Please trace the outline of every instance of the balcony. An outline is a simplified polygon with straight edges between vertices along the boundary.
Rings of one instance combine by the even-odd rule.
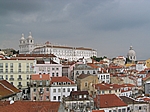
[[[13,81],[15,79],[13,78],[9,78],[10,81]]]
[[[22,80],[22,78],[18,78],[18,80]]]
[[[18,88],[21,88],[22,86],[23,85],[18,85]]]

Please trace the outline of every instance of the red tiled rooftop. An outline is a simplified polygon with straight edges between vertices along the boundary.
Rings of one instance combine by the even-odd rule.
[[[5,80],[1,80],[0,83],[0,98],[7,97],[10,95],[16,94],[17,93],[21,91],[15,87],[11,84]]]
[[[0,105],[0,112],[58,112],[59,106],[60,106],[60,102],[56,102],[42,101],[43,102],[39,101],[34,101],[36,102],[30,101],[16,101],[12,104],[6,104]],[[2,104],[1,102],[0,104]]]
[[[100,108],[107,108],[118,107],[127,106],[127,104],[125,103],[118,97],[114,94],[105,94],[103,95],[97,95],[95,99],[94,97],[94,101],[97,107],[100,106]],[[98,100],[99,99],[101,100]]]
[[[72,84],[76,84],[72,81],[71,81],[68,77],[64,76],[60,77],[51,77],[51,83],[56,82],[70,82]]]
[[[32,74],[31,76],[31,80],[50,80],[50,75],[48,74]]]
[[[92,112],[106,112],[103,110],[92,110]]]

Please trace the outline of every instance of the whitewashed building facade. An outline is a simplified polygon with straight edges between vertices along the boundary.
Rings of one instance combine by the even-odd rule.
[[[36,45],[34,44],[34,40],[31,34],[31,32],[30,32],[28,37],[27,38],[27,39],[24,38],[24,34],[22,34],[22,37],[21,37],[19,45],[20,49],[20,54],[32,54],[30,53],[37,54],[53,54],[60,58],[65,59],[67,59],[71,61],[74,60],[76,61],[77,60],[80,58],[89,58],[93,56],[97,56],[97,51],[91,48],[78,47],[74,47],[58,45],[51,44],[50,42],[46,42],[45,44],[41,45]]]

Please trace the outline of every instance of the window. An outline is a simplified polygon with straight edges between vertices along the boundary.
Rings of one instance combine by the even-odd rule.
[[[40,81],[40,85],[42,85],[42,81]]]
[[[63,88],[63,92],[65,92],[65,88]]]
[[[6,75],[6,80],[8,80],[8,75]]]
[[[52,73],[53,78],[54,77],[54,73]]]
[[[122,112],[126,112],[126,109],[124,108],[123,107]]]
[[[18,77],[18,79],[22,79],[20,74]]]
[[[46,88],[46,91],[49,91],[49,88]]]
[[[0,63],[0,67],[3,68],[3,63]]]
[[[8,69],[6,67],[5,72],[8,73]]]
[[[5,63],[5,67],[8,68],[8,63]]]
[[[93,74],[95,74],[95,71],[93,71]]]
[[[109,90],[109,93],[111,93],[111,90]]]
[[[49,81],[47,79],[46,84],[47,87],[49,85]]]
[[[56,100],[56,96],[53,96],[53,100]]]
[[[58,92],[61,92],[61,89],[58,89]]]
[[[11,67],[10,72],[13,73],[13,68],[12,69]]]
[[[13,82],[9,82],[12,84],[13,86]]]
[[[79,75],[79,72],[77,70],[76,75]]]
[[[3,80],[3,75],[0,75],[0,80]]]
[[[29,86],[29,82],[27,82],[27,86]]]
[[[84,74],[84,71],[82,71],[82,74]]]
[[[106,79],[109,79],[109,75],[106,75]]]
[[[27,75],[27,80],[29,80],[29,75]]]
[[[69,89],[68,87],[67,92],[70,92],[70,88]]]
[[[82,95],[79,95],[79,98],[82,98]]]
[[[21,82],[18,82],[18,85],[21,85]]]
[[[3,73],[3,68],[0,68],[0,73]]]
[[[58,73],[56,73],[57,78],[58,77]]]
[[[87,81],[86,83],[85,81],[85,87],[89,86],[88,85]]]
[[[56,70],[59,70],[59,68],[56,68]]]
[[[18,67],[20,68],[21,67],[21,63],[18,63]]]
[[[36,92],[36,88],[34,88],[33,91]]]
[[[59,96],[58,96],[58,100],[59,102],[61,97]]]
[[[46,96],[46,99],[49,100],[49,96]]]
[[[13,68],[13,63],[10,63],[10,68]]]
[[[88,97],[86,96],[88,95],[84,95],[84,98]]]
[[[103,94],[106,92],[102,91],[102,95]]]
[[[56,91],[56,89],[53,89],[53,93],[57,92]]]
[[[55,70],[53,67],[52,70]]]
[[[74,88],[72,88],[72,91],[74,91]]]

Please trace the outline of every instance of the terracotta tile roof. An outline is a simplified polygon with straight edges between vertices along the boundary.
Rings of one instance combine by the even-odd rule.
[[[21,91],[15,87],[11,84],[5,80],[0,80],[0,99],[4,97],[8,97],[9,96],[17,93]]]
[[[56,102],[42,101],[43,102],[39,101],[34,101],[36,102],[30,101],[16,101],[12,104],[0,105],[0,112],[58,112],[59,106],[60,106],[60,102]]]
[[[112,65],[107,68],[109,69],[120,69],[124,67],[122,66],[116,66]]]
[[[50,80],[50,75],[48,74],[32,74],[31,76],[31,80]]]
[[[100,67],[92,63],[87,63],[87,65],[92,67],[93,68],[97,68],[95,69],[99,68],[100,68]]]
[[[116,84],[112,84],[102,83],[98,83],[100,84],[95,84],[95,89],[105,90],[109,90],[120,89],[122,87]]]
[[[51,77],[51,84],[55,82],[70,82],[72,84],[76,84],[74,82],[67,77],[65,76],[61,76],[63,77]]]
[[[122,84],[123,87],[137,87],[135,85],[131,84]]]
[[[94,98],[95,105],[98,107],[103,108],[107,108],[118,107],[127,106],[127,104],[122,101],[119,97],[114,94],[106,94],[102,95],[97,95],[96,98]]]
[[[71,91],[70,95],[72,96],[73,95],[89,95],[88,91]]]
[[[148,72],[144,71],[141,71],[137,74],[146,74]]]

